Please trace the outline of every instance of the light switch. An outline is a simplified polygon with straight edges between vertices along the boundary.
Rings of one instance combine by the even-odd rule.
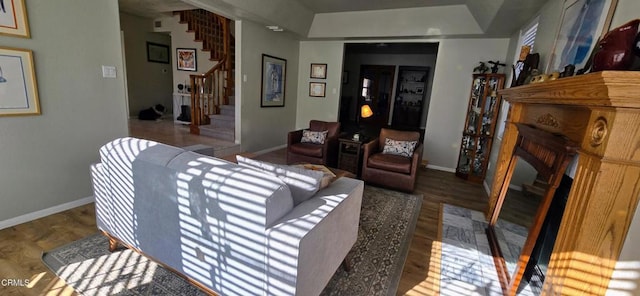
[[[117,77],[116,72],[116,67],[114,66],[108,66],[102,65],[102,74],[103,78],[115,78]]]

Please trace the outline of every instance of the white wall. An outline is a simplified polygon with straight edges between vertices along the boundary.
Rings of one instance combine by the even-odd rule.
[[[430,105],[429,116],[426,124],[424,159],[429,160],[429,165],[438,168],[454,171],[457,163],[462,133],[464,126],[472,79],[473,68],[477,66],[479,61],[499,60],[506,61],[509,38],[502,39],[442,39],[439,46]]]
[[[0,117],[0,220],[0,224],[23,215],[81,199],[92,195],[89,173],[90,164],[98,162],[98,149],[109,140],[127,135],[127,121],[125,101],[118,5],[116,1],[46,0],[27,0],[26,4],[31,35],[30,39],[1,36],[2,46],[31,49],[34,53],[34,60],[42,115],[22,117]],[[117,78],[106,79],[101,77],[101,65],[110,65],[117,67]]]
[[[202,42],[198,42],[194,41],[196,34],[187,32],[187,24],[183,24],[179,23],[180,15],[173,15],[175,16],[156,19],[156,21],[161,21],[161,27],[154,28],[154,32],[169,32],[171,39],[171,68],[173,72],[173,77],[172,88],[173,92],[178,92],[177,84],[190,85],[190,74],[204,74],[214,66],[216,61],[210,61],[210,53],[202,50]],[[187,48],[196,49],[197,66],[197,71],[186,71],[177,69],[176,48]],[[126,63],[130,63],[128,59]]]
[[[146,109],[157,104],[163,104],[167,109],[166,113],[172,113],[172,109],[173,105],[172,100],[173,85],[172,72],[172,63],[167,64],[152,62],[148,62],[147,55],[146,43],[150,42],[167,45],[171,48],[171,37],[167,34],[153,32],[153,20],[148,18],[144,18],[124,13],[120,13],[120,24],[121,28],[124,32],[124,37],[127,74],[127,87],[129,102],[129,115],[135,117],[140,110]]]
[[[236,22],[236,30],[237,34],[236,43],[241,53],[236,66],[240,79],[236,86],[236,103],[240,110],[236,110],[236,114],[240,114],[241,121],[240,126],[241,133],[240,138],[243,150],[250,151],[257,151],[267,149],[286,144],[287,140],[287,133],[295,129],[296,119],[298,80],[299,41],[293,38],[287,32],[274,32],[267,29],[263,26],[249,21]],[[286,71],[284,107],[273,107],[261,108],[260,104],[262,73],[262,53],[287,60]]]
[[[297,95],[298,99],[296,117],[296,128],[308,128],[310,119],[329,121],[338,121],[339,103],[341,88],[342,64],[344,49],[344,43],[339,41],[305,41],[300,43],[299,50],[300,54],[297,81]],[[310,79],[310,67],[311,63],[323,63],[327,64],[327,79]],[[326,82],[326,97],[322,98],[309,96],[309,82]]]

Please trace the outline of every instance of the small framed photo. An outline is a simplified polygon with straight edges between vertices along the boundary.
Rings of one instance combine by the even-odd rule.
[[[312,63],[311,65],[310,78],[321,79],[326,79],[327,72],[327,64],[322,64]]]
[[[188,71],[197,71],[197,62],[196,49],[188,48],[176,48],[177,70]]]
[[[162,44],[148,42],[146,43],[147,49],[147,58],[148,62],[152,62],[168,64],[170,63],[170,55],[169,46]]]
[[[309,91],[309,95],[312,97],[325,97],[326,93],[326,83],[322,82],[310,82]]]
[[[30,38],[30,35],[25,5],[24,0],[10,0],[8,1],[0,0],[0,35],[11,35],[26,38]]]
[[[40,110],[37,86],[32,51],[27,49],[8,48],[0,47],[0,95],[0,116],[33,115],[40,115]]]
[[[416,87],[416,94],[423,94],[424,92],[424,87]]]

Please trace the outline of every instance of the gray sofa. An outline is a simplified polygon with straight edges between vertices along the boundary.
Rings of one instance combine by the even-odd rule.
[[[363,190],[363,181],[347,178],[340,178],[308,199],[294,206],[289,186],[276,176],[222,160],[151,141],[132,138],[121,138],[104,145],[100,150],[101,163],[92,166],[91,171],[96,204],[97,225],[112,241],[121,243],[189,278],[202,288],[224,295],[319,295],[356,241]]]

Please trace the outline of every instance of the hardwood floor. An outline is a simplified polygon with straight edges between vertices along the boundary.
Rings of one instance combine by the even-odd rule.
[[[0,231],[0,279],[29,279],[28,288],[0,286],[0,295],[75,295],[72,289],[68,287],[43,265],[40,257],[43,252],[79,239],[97,231],[95,224],[95,212],[93,204],[90,204],[9,228]],[[484,212],[486,208],[488,199],[482,187],[462,180],[450,173],[428,169],[421,169],[418,174],[417,187],[414,194],[423,194],[423,203],[411,244],[397,293],[399,295],[434,295],[433,280],[440,275],[437,270],[430,271],[431,249],[437,239],[440,207],[440,203],[447,203]],[[178,127],[178,132],[170,131],[147,134],[146,138],[151,138],[174,146],[186,146],[211,140],[191,135],[181,135]],[[256,157],[262,160],[277,163],[285,163],[285,150],[281,149]],[[144,134],[133,123],[130,127],[132,135]]]

